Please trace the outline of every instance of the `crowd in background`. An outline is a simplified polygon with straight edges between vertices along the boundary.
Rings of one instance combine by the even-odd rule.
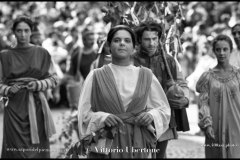
[[[28,15],[35,21],[36,25],[35,32],[32,34],[41,36],[41,41],[38,43],[48,50],[59,69],[58,74],[60,78],[63,78],[69,66],[69,61],[74,44],[83,47],[82,36],[86,29],[94,33],[94,48],[98,49],[100,47],[97,44],[99,38],[106,36],[107,32],[106,24],[103,19],[104,14],[101,10],[102,6],[106,5],[106,2],[89,1],[79,2],[71,2],[57,1],[53,2],[49,1],[43,2],[14,2],[0,2],[0,50],[10,47],[12,47],[17,43],[11,31],[12,20],[18,16],[23,14]],[[229,35],[232,39],[231,31],[231,27],[237,23],[240,17],[240,2],[193,2],[189,1],[182,4],[185,20],[183,21],[184,31],[182,35],[182,41],[183,53],[178,53],[178,61],[180,62],[184,76],[188,81],[189,88],[193,91],[193,96],[195,93],[196,77],[200,77],[200,70],[204,71],[212,65],[214,65],[216,61],[211,49],[211,41],[217,34],[222,33]],[[62,94],[55,104],[59,105],[63,104],[68,106],[66,95],[65,96],[64,86],[60,93]]]

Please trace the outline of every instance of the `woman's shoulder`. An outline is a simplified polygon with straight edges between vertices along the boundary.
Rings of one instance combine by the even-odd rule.
[[[43,52],[48,52],[47,49],[44,48],[44,47],[36,45],[33,45],[33,47],[37,50],[39,50]]]
[[[205,72],[202,74],[197,82],[196,87],[196,91],[199,92],[205,91],[208,87],[209,81],[211,80],[210,76],[211,78],[211,74],[212,70],[210,68],[209,70]]]
[[[50,52],[49,54],[48,50],[41,46],[33,45],[35,46],[32,46],[35,51],[35,53],[45,56],[50,56]]]
[[[202,80],[209,80],[211,76],[211,74],[213,71],[213,69],[209,69],[208,71],[203,72],[199,79],[199,81]]]
[[[7,54],[12,51],[9,49],[4,49],[0,51],[1,56],[3,54]]]
[[[0,56],[3,57],[4,56],[5,57],[11,55],[9,54],[13,52],[11,48],[7,49],[4,49],[0,51]]]
[[[240,68],[235,66],[233,66],[233,69],[240,78]]]

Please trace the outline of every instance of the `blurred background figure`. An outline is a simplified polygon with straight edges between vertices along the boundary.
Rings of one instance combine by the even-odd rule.
[[[11,47],[9,43],[7,41],[7,33],[6,35],[7,30],[4,24],[0,23],[0,51],[4,49],[10,48]]]
[[[31,33],[30,39],[30,43],[40,46],[42,46],[43,41],[43,37],[39,30],[38,25],[37,23],[34,23],[33,28],[32,35]]]
[[[64,87],[63,87],[61,82],[64,76],[65,71],[65,67],[66,61],[68,54],[67,49],[66,51],[65,46],[60,37],[58,32],[56,31],[52,31],[47,39],[43,40],[42,45],[44,48],[48,50],[50,54],[54,64],[58,77],[60,81],[59,85],[54,89],[48,91],[48,99],[52,107],[54,106],[58,106],[63,104],[65,105],[67,104],[65,100],[66,100],[64,92]]]
[[[98,57],[92,62],[91,66],[91,70],[97,68],[99,68],[106,64],[109,64],[112,60],[112,59],[109,49],[108,43],[106,43],[107,36],[107,32],[108,33],[110,29],[110,25],[108,24],[104,27],[106,28],[103,28],[97,32],[98,36],[97,40],[98,50]]]
[[[77,48],[73,48],[72,52],[70,54],[71,57],[69,71],[67,72],[71,75],[75,75],[76,71],[79,70],[84,78],[84,80],[90,71],[90,67],[92,62],[97,58],[97,54],[98,46],[96,41],[96,37],[93,28],[93,26],[89,26],[83,30],[82,33],[82,40],[83,46],[78,45],[74,46]],[[80,68],[76,68],[77,66],[78,61],[80,61]]]
[[[232,30],[232,36],[233,34],[234,41],[236,45],[236,47],[233,51],[230,58],[230,63],[235,66],[239,68],[240,66],[240,23],[238,23],[233,26],[231,32]]]
[[[217,61],[216,57],[212,50],[212,43],[213,37],[207,37],[208,41],[205,42],[205,46],[204,46],[203,50],[206,50],[202,53],[204,53],[204,55],[200,57],[198,62],[194,70],[186,79],[188,82],[188,86],[191,92],[190,96],[191,102],[192,103],[196,103],[197,105],[199,95],[196,91],[196,84],[202,74],[217,65]]]
[[[92,62],[97,59],[98,53],[97,55],[98,47],[96,41],[96,37],[94,32],[93,30],[93,26],[89,26],[83,30],[81,34],[82,34],[82,42],[83,46],[80,45],[80,43],[75,43],[70,51],[69,56],[69,60],[68,64],[70,65],[66,75],[65,74],[64,82],[67,86],[67,90],[68,94],[72,93],[71,89],[76,89],[74,88],[71,87],[71,83],[75,81],[76,81],[76,77],[78,75],[81,77],[77,77],[83,80],[85,80],[86,77],[90,71]],[[77,109],[77,103],[75,99],[79,99],[74,95],[70,95],[67,97],[69,97],[68,101],[69,101],[70,108],[75,109],[73,110]]]

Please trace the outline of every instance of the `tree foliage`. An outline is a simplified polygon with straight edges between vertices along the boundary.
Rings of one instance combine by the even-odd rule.
[[[163,32],[160,43],[164,45],[163,50],[172,56],[177,60],[177,54],[182,52],[181,40],[181,36],[183,32],[183,21],[186,21],[182,11],[182,6],[183,2],[178,1],[176,2],[172,1],[166,2],[168,1],[156,1],[126,2],[127,1],[117,2],[110,2],[106,2],[105,6],[101,8],[101,11],[105,13],[104,20],[107,23],[111,23],[112,27],[116,25],[123,24],[127,25],[131,27],[137,27],[140,23],[147,22],[151,22],[153,21],[159,24],[162,28]]]

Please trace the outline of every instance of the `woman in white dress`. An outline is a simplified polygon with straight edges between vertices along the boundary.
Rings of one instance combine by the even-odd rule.
[[[123,25],[119,25],[112,28],[108,34],[107,41],[109,44],[113,62],[100,68],[92,70],[87,77],[83,86],[78,106],[79,134],[81,140],[88,140],[90,147],[88,149],[88,158],[142,158],[153,157],[157,151],[155,148],[156,142],[160,136],[168,127],[170,119],[170,108],[164,92],[160,84],[157,79],[150,70],[144,67],[136,67],[132,64],[131,57],[133,55],[135,47],[135,35],[130,27]]]
[[[240,158],[240,137],[239,139],[240,131],[240,69],[230,64],[229,60],[233,49],[233,45],[232,41],[228,36],[224,35],[218,35],[213,41],[213,51],[215,54],[218,62],[216,66],[208,71],[204,72],[197,83],[196,88],[197,92],[199,92],[200,101],[199,106],[200,106],[199,115],[199,127],[204,131],[206,136],[205,145],[205,152],[206,158]]]

